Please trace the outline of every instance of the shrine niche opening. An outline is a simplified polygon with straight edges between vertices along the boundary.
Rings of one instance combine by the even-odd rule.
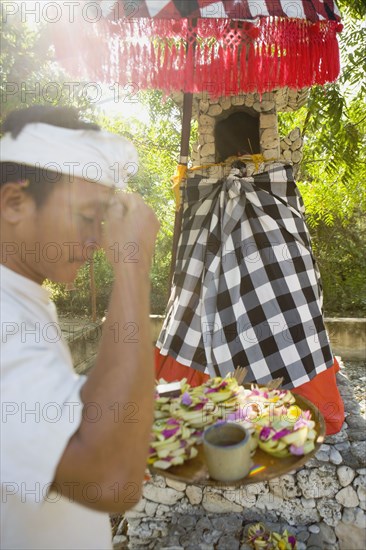
[[[247,154],[256,154],[260,153],[259,117],[257,112],[252,114],[245,111],[236,111],[230,113],[227,118],[219,120],[216,124],[214,133],[216,154],[216,162],[224,162],[228,157]]]

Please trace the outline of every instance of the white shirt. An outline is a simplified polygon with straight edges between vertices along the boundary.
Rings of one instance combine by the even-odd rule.
[[[78,429],[82,416],[82,403],[79,392],[86,378],[74,374],[70,352],[62,337],[55,306],[49,299],[48,291],[30,280],[1,265],[0,270],[1,296],[1,389],[2,411],[1,442],[1,550],[16,549],[95,549],[102,550],[111,548],[111,531],[108,515],[85,507],[73,502],[71,486],[69,499],[62,497],[57,493],[48,491],[54,477],[57,466],[70,438]],[[86,489],[87,498],[91,500],[98,498],[99,490],[97,484],[91,484]]]

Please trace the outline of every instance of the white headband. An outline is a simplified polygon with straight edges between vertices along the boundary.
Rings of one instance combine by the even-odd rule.
[[[51,125],[40,123],[33,123],[25,126],[17,138],[13,139],[9,132],[0,140],[1,161],[23,164],[69,176],[71,182],[76,177],[111,187],[124,188],[127,184],[127,178],[137,173],[138,165],[138,158],[136,149],[128,140],[123,137],[103,131],[66,129]]]

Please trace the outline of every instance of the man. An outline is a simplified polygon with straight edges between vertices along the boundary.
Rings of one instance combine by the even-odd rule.
[[[1,144],[1,315],[2,337],[1,367],[2,417],[1,465],[2,497],[2,548],[61,548],[112,548],[108,512],[123,512],[138,503],[146,464],[153,414],[154,375],[149,324],[149,271],[158,225],[155,215],[138,195],[117,193],[115,187],[124,187],[126,175],[137,162],[134,147],[122,137],[100,131],[97,127],[80,121],[74,111],[66,108],[34,107],[12,113],[4,123]],[[79,269],[96,246],[103,246],[113,267],[115,279],[95,367],[87,379],[74,373],[70,354],[59,333],[55,308],[41,284],[46,279],[65,283],[73,281]],[[123,331],[127,323],[134,323],[139,333],[132,343]],[[134,257],[126,255],[126,243],[134,245]]]

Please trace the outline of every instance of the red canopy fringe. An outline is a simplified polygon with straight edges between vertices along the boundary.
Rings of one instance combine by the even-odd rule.
[[[157,88],[169,93],[175,91],[197,92],[208,91],[211,96],[233,95],[255,91],[261,93],[281,87],[299,88],[334,81],[340,72],[338,41],[336,35],[342,28],[336,21],[321,21],[313,24],[306,20],[269,17],[260,19],[254,24],[242,21],[223,19],[199,19],[194,28],[189,20],[141,19],[126,20],[115,22],[106,20],[82,26],[74,24],[64,28],[59,27],[53,37],[58,59],[73,76],[100,81],[117,82],[122,85],[132,82],[142,88]]]

